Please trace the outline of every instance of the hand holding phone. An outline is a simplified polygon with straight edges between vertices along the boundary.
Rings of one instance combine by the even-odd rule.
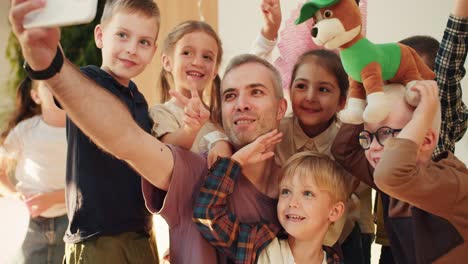
[[[98,0],[47,0],[45,7],[34,11],[25,16],[23,25],[25,29],[37,27],[60,27],[88,23],[93,20],[96,14]]]

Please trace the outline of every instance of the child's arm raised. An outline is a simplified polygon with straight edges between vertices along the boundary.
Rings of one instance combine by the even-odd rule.
[[[178,100],[179,104],[184,105],[184,120],[183,118],[184,125],[175,131],[164,135],[161,137],[161,141],[165,143],[170,144],[176,145],[184,148],[190,150],[196,138],[198,133],[205,123],[209,120],[210,114],[208,110],[206,109],[197,92],[194,87],[191,91],[191,98],[186,97],[177,91],[170,91],[170,94]]]
[[[468,51],[468,30],[468,0],[455,0],[451,15],[449,17],[442,41],[435,62],[435,70],[440,91],[439,92],[442,106],[441,110],[442,114],[442,122],[438,145],[434,153],[435,156],[446,150],[454,152],[455,148],[455,142],[459,141],[466,132],[468,119],[468,110],[462,100],[462,92],[461,81],[465,74],[464,66]]]
[[[280,4],[279,0],[263,0],[261,4],[261,8],[263,15],[264,24],[262,28],[261,33],[265,38],[271,41],[276,40],[278,35],[278,31],[280,27],[282,18]]]
[[[45,81],[75,124],[98,145],[110,153],[127,162],[154,185],[163,190],[167,190],[170,184],[173,167],[173,156],[169,148],[146,132],[137,125],[127,108],[118,98],[82,74],[72,63],[65,59],[63,64],[58,73]],[[56,54],[60,36],[59,28],[37,28],[26,30],[22,27],[25,14],[40,8],[46,3],[42,1],[35,1],[13,0],[11,6],[9,17],[13,32],[18,39],[22,49],[23,56],[33,70],[39,71],[49,68]]]
[[[466,0],[455,0],[452,12],[453,15],[457,17],[468,18],[468,1]]]
[[[240,166],[259,162],[274,156],[273,152],[267,151],[269,147],[279,142],[282,135],[276,131],[272,131],[258,138],[252,143],[246,146],[233,155],[232,159],[220,158],[211,169],[205,182],[201,189],[195,204],[193,215],[193,220],[196,224],[201,234],[214,246],[220,251],[225,253],[229,258],[237,263],[254,263],[258,256],[260,251],[274,239],[279,231],[279,227],[268,223],[254,223],[248,224],[240,222],[236,215],[229,211],[228,204],[229,195],[233,193],[236,180],[242,171]]]
[[[439,101],[437,85],[434,81],[421,81],[412,88],[419,92],[421,99],[411,119],[396,138],[390,138],[385,144],[384,151],[374,173],[374,181],[381,190],[390,196],[413,205],[421,209],[442,217],[450,219],[453,215],[458,214],[462,208],[466,208],[468,204],[467,196],[468,192],[468,171],[465,165],[450,154],[440,161],[434,162],[429,157],[435,145],[436,135],[433,131],[433,121],[439,106]]]
[[[434,120],[440,108],[438,92],[438,88],[435,81],[420,81],[411,89],[418,91],[421,97],[421,101],[420,102],[414,111],[411,119],[397,136],[399,138],[411,140],[419,146],[422,144],[428,131],[432,128]]]
[[[261,30],[261,34],[257,36],[255,41],[252,46],[250,53],[256,55],[269,61],[271,61],[271,55],[276,44],[278,33],[281,23],[282,18],[280,5],[279,0],[262,0],[261,7],[260,7],[262,12],[264,24]]]

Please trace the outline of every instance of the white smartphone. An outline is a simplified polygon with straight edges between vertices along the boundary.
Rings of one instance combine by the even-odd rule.
[[[36,27],[57,27],[74,25],[88,23],[92,21],[96,14],[98,0],[47,0],[46,6],[43,8],[32,12],[26,15],[23,25],[25,29]]]

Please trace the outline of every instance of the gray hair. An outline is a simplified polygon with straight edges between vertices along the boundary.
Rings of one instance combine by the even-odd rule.
[[[271,76],[273,83],[276,97],[279,99],[285,98],[284,97],[282,86],[282,81],[281,76],[279,72],[272,64],[265,60],[255,55],[249,54],[244,54],[233,57],[225,69],[224,76],[227,76],[228,73],[234,69],[246,64],[251,63],[255,63],[260,64],[264,66],[271,72]]]

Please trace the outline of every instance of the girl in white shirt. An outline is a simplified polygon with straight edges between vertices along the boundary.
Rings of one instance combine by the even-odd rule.
[[[63,236],[69,223],[66,214],[64,189],[65,183],[66,157],[65,112],[57,107],[49,90],[45,83],[27,78],[18,86],[16,98],[16,108],[9,120],[6,128],[0,136],[0,194],[4,196],[13,196],[23,200],[29,209],[31,218],[26,238],[21,249],[16,258],[15,263],[62,263],[64,248]],[[14,170],[16,185],[13,184],[9,177],[9,172]]]

